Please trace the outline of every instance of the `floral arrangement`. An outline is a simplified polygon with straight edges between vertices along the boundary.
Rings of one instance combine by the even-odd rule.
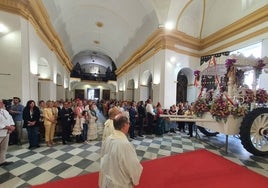
[[[243,101],[240,102],[243,104],[248,104],[254,102],[254,98],[255,99],[253,90],[247,88],[246,90],[245,88],[245,93],[243,95]]]
[[[228,101],[226,98],[225,100],[221,94],[219,97],[214,100],[211,106],[210,111],[211,115],[217,120],[215,121],[226,120],[227,118],[230,114],[229,106]]]
[[[248,112],[248,107],[246,106],[240,106],[237,104],[233,106],[232,106],[230,110],[230,114],[234,116],[235,117],[241,117],[245,116]]]
[[[263,68],[265,65],[266,64],[264,64],[262,59],[260,59],[260,61],[259,59],[255,68],[256,79],[257,77],[257,80],[262,72]]]
[[[227,59],[225,62],[225,67],[227,68],[227,72],[229,70],[231,66],[233,66],[234,63],[236,63],[236,59]]]
[[[208,104],[212,102],[213,100],[214,90],[210,89],[212,90],[207,91],[205,95],[206,104],[207,102]]]
[[[194,76],[198,76],[199,78],[200,74],[200,71],[199,70],[195,70],[194,72]]]
[[[205,100],[206,99],[201,98],[198,98],[195,102],[193,106],[193,109],[194,113],[198,116],[196,117],[201,117],[203,114],[204,113],[209,111],[209,108]]]
[[[268,95],[266,91],[267,90],[262,89],[258,89],[256,92],[256,103],[263,104],[263,103],[267,103],[268,101]]]

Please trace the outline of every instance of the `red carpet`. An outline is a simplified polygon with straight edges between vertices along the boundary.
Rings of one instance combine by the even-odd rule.
[[[197,151],[185,153],[143,162],[142,164],[144,168],[140,183],[140,185],[136,188],[175,188],[179,187],[184,188],[209,188],[244,187],[242,188],[251,187],[268,187],[268,178],[260,175],[234,163],[222,157],[205,150],[199,150]],[[32,188],[62,188],[60,187],[69,188],[73,188],[77,186],[80,188],[88,187],[93,188],[98,187],[98,172],[57,181],[35,186]]]

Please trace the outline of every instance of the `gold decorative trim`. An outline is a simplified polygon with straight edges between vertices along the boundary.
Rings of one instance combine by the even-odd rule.
[[[268,4],[243,18],[224,28],[205,38],[200,40],[196,38],[190,36],[178,31],[166,31],[162,28],[160,28],[154,32],[148,40],[116,71],[117,76],[121,76],[129,70],[130,65],[134,64],[138,59],[143,59],[144,56],[146,56],[147,52],[154,49],[154,54],[163,49],[169,49],[177,52],[183,54],[195,57],[200,57],[206,54],[209,54],[217,52],[229,47],[260,35],[266,33],[267,33],[267,28],[261,29],[245,36],[240,37],[234,41],[226,43],[202,54],[190,52],[186,50],[176,48],[175,45],[180,45],[188,48],[193,50],[202,51],[212,46],[235,36],[247,30],[248,30],[268,21]],[[140,65],[142,62],[139,62]],[[144,59],[148,59],[148,57]],[[189,4],[185,5],[188,6]]]
[[[187,1],[189,2],[184,6],[177,19],[176,26],[177,29],[178,27],[179,21],[182,16],[182,14],[186,11],[187,7],[191,4],[193,0],[189,0],[191,1]]]
[[[145,55],[148,57],[144,59],[147,59],[158,52],[159,51],[163,49],[170,49],[188,54],[196,57],[200,57],[200,55],[198,54],[188,52],[184,50],[178,49],[174,45],[179,45],[192,49],[196,50],[200,50],[200,40],[190,36],[178,31],[168,31],[162,28],[158,28],[137,51],[118,69],[117,68],[116,74],[119,75],[125,72],[135,65],[138,61],[140,65],[139,59],[145,60],[143,59]]]
[[[204,21],[206,9],[206,0],[203,0],[203,9],[202,20],[199,34],[199,38],[201,39],[202,38],[202,34],[204,25]]]
[[[243,32],[259,25],[268,21],[268,5],[267,5],[263,7],[250,14],[226,27],[201,40],[200,48],[203,50],[211,46],[228,39]]]
[[[261,35],[265,33],[268,33],[268,27],[261,29],[250,34],[244,36],[232,41],[222,45],[218,47],[206,52],[206,54],[213,54],[218,52],[222,50],[235,45],[243,42],[244,41],[248,40],[257,36]]]
[[[202,56],[202,54],[192,52],[188,52],[191,50],[202,51],[212,46],[235,36],[247,30],[248,30],[268,21],[268,4],[241,19],[201,40],[190,36],[178,31],[167,31],[162,28],[157,29],[133,55],[116,71],[117,76],[127,72],[129,69],[142,63],[147,59],[162,49],[168,49],[191,56],[198,57]],[[47,12],[41,0],[0,0],[0,10],[6,11],[15,14],[22,16],[30,22],[36,30],[40,37],[45,43],[56,55],[67,70],[71,71],[73,66],[68,55],[65,50],[56,32],[52,25]],[[211,50],[206,52],[206,54],[216,52],[228,47],[239,43],[267,32],[268,28],[264,28],[247,35],[239,38],[233,41],[217,47]],[[185,47],[190,49],[189,51],[181,49],[175,47],[176,45]],[[190,0],[189,3],[185,5],[184,10],[192,2]],[[181,15],[178,16],[178,21]]]

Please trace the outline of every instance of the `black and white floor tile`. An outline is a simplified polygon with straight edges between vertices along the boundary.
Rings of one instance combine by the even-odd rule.
[[[99,129],[99,139],[96,141],[92,141],[88,144],[82,143],[73,143],[66,145],[62,145],[60,141],[50,148],[42,144],[41,147],[33,150],[28,150],[28,143],[21,146],[10,146],[8,151],[7,158],[8,161],[13,161],[14,163],[4,167],[0,167],[0,188],[29,187],[32,185],[41,184],[49,181],[53,181],[88,173],[99,171],[99,166],[101,139],[101,133],[103,128],[100,124]],[[150,160],[170,155],[192,151],[205,148],[234,162],[240,165],[245,166],[251,170],[268,177],[268,157],[256,157],[246,151],[241,144],[239,139],[235,136],[229,136],[228,153],[225,152],[225,135],[220,134],[215,137],[207,137],[203,136],[201,140],[195,137],[189,138],[187,134],[178,132],[171,135],[167,133],[162,136],[149,135],[145,135],[145,137],[137,137],[137,139],[131,141],[135,147],[140,161]]]

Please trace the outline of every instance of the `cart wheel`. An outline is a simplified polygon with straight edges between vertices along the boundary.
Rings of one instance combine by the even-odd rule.
[[[203,127],[197,126],[197,127],[201,133],[202,133],[207,136],[215,136],[220,133],[216,132],[213,132],[209,129],[207,129]]]
[[[268,155],[268,108],[258,108],[256,109],[255,109],[245,116],[241,124],[240,129],[240,136],[241,142],[245,149],[249,152],[255,155],[261,156]]]

